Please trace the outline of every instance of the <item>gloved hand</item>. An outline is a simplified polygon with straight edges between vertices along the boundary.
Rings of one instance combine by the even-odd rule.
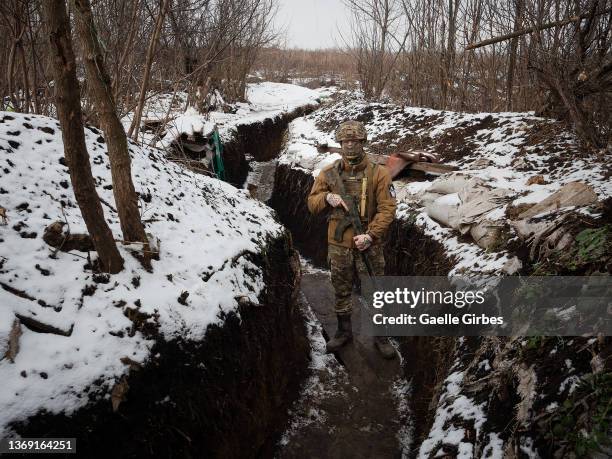
[[[362,235],[358,235],[353,238],[355,244],[358,249],[358,250],[363,251],[367,249],[372,245],[373,241],[371,236],[367,234],[360,234]]]
[[[347,212],[348,212],[348,208],[344,201],[343,200],[340,195],[332,193],[328,193],[326,196],[326,201],[334,208],[340,205],[342,205]]]

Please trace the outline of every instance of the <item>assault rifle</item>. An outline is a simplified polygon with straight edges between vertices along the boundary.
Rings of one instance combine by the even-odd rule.
[[[334,239],[339,242],[342,241],[344,231],[350,226],[353,226],[355,235],[365,234],[359,215],[357,204],[355,198],[347,194],[344,185],[335,167],[327,171],[326,175],[333,190],[334,188],[348,207],[348,211],[343,221],[339,222],[334,235]],[[370,278],[374,279],[374,272],[369,258],[366,251],[359,251]]]
[[[326,172],[327,179],[332,188],[342,199],[348,207],[348,211],[345,219],[338,224],[333,238],[337,241],[341,241],[343,234],[347,227],[352,225],[354,230],[355,235],[365,234],[359,215],[357,203],[355,198],[347,194],[343,183],[335,167],[333,167]],[[372,283],[373,292],[380,290],[374,272],[371,262],[366,250],[358,252],[366,268],[368,276]],[[373,314],[374,314],[372,306],[366,300],[362,292],[357,297],[363,308]],[[369,320],[364,323],[370,324]]]

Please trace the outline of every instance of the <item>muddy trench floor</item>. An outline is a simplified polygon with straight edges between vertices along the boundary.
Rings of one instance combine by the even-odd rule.
[[[306,412],[311,418],[291,432],[285,444],[280,447],[276,454],[276,458],[309,458],[313,459],[356,458],[402,458],[402,449],[400,433],[406,422],[398,413],[398,401],[393,391],[393,386],[401,377],[400,355],[392,360],[384,360],[375,349],[372,337],[361,334],[360,309],[356,296],[353,294],[353,341],[341,349],[335,356],[339,364],[340,372],[321,372],[316,376],[321,390],[301,400],[301,410]],[[320,323],[326,341],[336,332],[336,318],[333,310],[334,294],[328,272],[319,271],[311,273],[307,272],[302,275],[300,300],[303,308],[309,309]]]

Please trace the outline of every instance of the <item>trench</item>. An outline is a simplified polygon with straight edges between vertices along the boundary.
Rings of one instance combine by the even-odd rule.
[[[569,402],[557,400],[562,393],[559,385],[560,369],[570,361],[583,366],[582,374],[588,374],[590,357],[581,362],[575,356],[587,348],[587,338],[566,340],[557,337],[533,352],[521,351],[521,341],[513,341],[506,356],[495,349],[495,341],[480,337],[407,337],[396,339],[401,368],[382,362],[353,321],[354,341],[338,352],[327,368],[311,367],[311,373],[297,407],[292,406],[292,417],[301,416],[288,437],[283,436],[273,454],[277,458],[326,457],[337,458],[415,458],[430,433],[440,427],[437,421],[432,431],[437,404],[448,407],[457,398],[440,395],[449,388],[444,383],[453,364],[453,374],[471,371],[474,378],[480,378],[476,363],[499,358],[505,362],[540,369],[536,377],[546,381],[539,403],[547,406],[553,396],[556,404]],[[323,359],[324,342],[334,331],[333,304],[334,300],[326,269],[327,236],[325,215],[312,216],[307,209],[306,200],[315,179],[308,173],[279,163],[274,170],[274,181],[267,202],[290,232],[294,246],[308,262],[302,264],[300,304],[308,328],[317,330],[320,336],[318,341],[310,334],[312,354]],[[505,372],[499,380],[493,379],[468,393],[476,404],[487,404],[488,415],[484,427],[477,428],[472,418],[455,414],[444,421],[444,428],[463,430],[465,442],[474,446],[474,457],[510,457],[511,449],[500,450],[494,455],[487,438],[493,432],[517,450],[525,438],[534,440],[546,457],[565,457],[556,452],[541,425],[524,426],[515,422],[516,408],[523,399],[520,390],[521,379]],[[386,276],[447,276],[454,264],[441,244],[428,236],[414,222],[410,214],[392,222],[385,242]],[[425,457],[465,457],[454,442],[445,437]],[[397,399],[409,406],[408,415],[397,412]],[[561,357],[554,346],[561,341],[566,347]],[[397,390],[400,381],[409,382],[409,390]],[[514,431],[520,426],[525,432],[522,437]],[[353,317],[360,313],[354,302]],[[408,426],[409,431],[404,438],[402,430]],[[609,355],[609,350],[601,350],[602,355]],[[395,389],[395,398],[388,393]]]
[[[394,341],[401,359],[384,364],[366,337],[361,337],[354,321],[355,343],[334,356],[342,369],[331,374],[314,369],[322,393],[330,390],[334,395],[322,399],[316,393],[308,394],[295,411],[304,410],[306,418],[319,410],[326,413],[325,424],[318,426],[306,419],[306,426],[293,433],[288,444],[278,443],[270,457],[283,458],[318,457],[415,457],[418,446],[426,438],[433,421],[432,407],[437,400],[437,387],[450,365],[449,356],[455,346],[455,339],[443,337],[403,337]],[[321,328],[320,333],[326,340],[334,333],[333,294],[327,269],[327,215],[311,215],[307,208],[306,198],[314,182],[313,176],[275,161],[281,152],[285,130],[290,120],[300,115],[291,114],[272,127],[271,123],[239,129],[239,140],[228,148],[232,153],[225,160],[238,163],[231,166],[238,185],[246,184],[254,197],[268,204],[276,213],[279,220],[290,232],[293,245],[307,264],[302,266],[300,294],[297,302],[304,316],[314,315]],[[441,244],[426,235],[408,219],[396,219],[390,227],[385,245],[386,275],[407,276],[446,276],[452,265]],[[410,420],[401,412],[399,418],[388,414],[397,410],[390,392],[400,381],[410,381],[410,391],[399,395],[409,407]],[[309,383],[304,375],[296,375],[302,384]],[[409,430],[402,440],[401,435],[402,430]],[[360,310],[356,304],[354,315]]]
[[[289,407],[299,397],[301,382],[307,377],[310,346],[298,300],[300,274],[299,257],[293,246],[291,234],[286,231],[278,237],[267,241],[260,254],[246,254],[251,262],[261,268],[266,287],[258,299],[259,306],[239,305],[237,312],[224,315],[222,325],[210,325],[203,340],[195,342],[178,338],[169,340],[153,331],[139,330],[155,341],[151,354],[156,357],[141,367],[133,368],[125,380],[129,389],[118,411],[114,413],[107,396],[111,389],[100,382],[100,387],[92,387],[88,396],[92,402],[70,414],[39,413],[11,426],[16,433],[26,438],[78,438],[78,457],[96,458],[121,457],[239,458],[248,457],[272,457],[281,434],[289,419]],[[238,126],[233,139],[225,144],[225,159],[228,182],[242,187],[249,171],[249,161],[268,161],[278,155],[287,125],[290,121],[311,111],[313,107],[308,106],[259,123]]]
[[[306,207],[306,197],[313,184],[312,176],[276,163],[289,121],[313,111],[313,107],[304,107],[288,114],[251,125],[239,125],[233,140],[225,144],[224,159],[229,182],[241,188],[250,176],[256,184],[252,194],[272,207],[288,231],[269,243],[261,255],[253,255],[253,262],[262,268],[267,288],[259,301],[262,307],[239,306],[239,315],[229,313],[222,326],[211,326],[202,342],[168,341],[157,335],[153,354],[161,357],[129,374],[129,393],[118,412],[113,412],[110,403],[91,390],[92,403],[68,416],[40,413],[12,428],[23,437],[78,437],[79,457],[263,457],[289,458],[312,457],[411,457],[432,423],[431,402],[454,342],[440,338],[403,338],[395,341],[401,358],[386,364],[357,329],[354,344],[333,357],[320,354],[315,358],[328,359],[325,367],[313,370],[313,329],[320,349],[324,338],[334,333],[333,293],[326,270],[326,216],[311,216]],[[390,229],[385,249],[386,275],[447,275],[450,266],[442,247],[407,221],[396,220]],[[284,436],[298,410],[305,409],[307,417],[318,410],[327,412],[327,424],[306,423],[283,447]],[[388,415],[397,410],[397,394],[391,394],[393,388],[409,406],[411,418]],[[325,398],[312,393],[304,398],[304,386],[314,376]],[[311,264],[300,266],[299,254]],[[405,391],[406,381],[411,381],[411,391]],[[397,436],[404,430],[404,444]]]
[[[267,162],[277,157],[281,149],[284,134],[289,123],[295,118],[307,115],[314,110],[315,106],[307,105],[277,116],[273,118],[267,118],[260,122],[238,125],[232,139],[224,144],[224,163],[228,181],[239,188],[243,186],[248,175],[251,162]]]
[[[219,329],[208,337],[205,351],[224,361],[227,346],[231,364],[214,366],[209,381],[221,376],[218,384],[196,394],[206,394],[204,402],[194,396],[197,406],[220,420],[207,423],[194,419],[192,403],[187,399],[181,406],[189,406],[191,417],[178,425],[164,426],[155,452],[166,456],[205,457],[322,458],[414,458],[431,429],[443,382],[456,355],[466,356],[464,364],[474,355],[479,343],[473,339],[461,340],[451,337],[403,337],[394,340],[400,358],[388,363],[383,362],[354,323],[355,340],[332,357],[325,354],[325,341],[334,333],[333,294],[327,269],[326,215],[312,216],[307,208],[306,199],[314,180],[311,174],[276,162],[282,148],[286,127],[291,120],[314,110],[308,107],[272,120],[238,127],[235,138],[225,146],[225,160],[229,181],[239,187],[247,187],[253,197],[267,203],[287,229],[283,251],[278,252],[278,258],[266,258],[267,272],[283,280],[284,291],[275,293],[264,304],[271,309],[259,322],[254,311],[245,312],[246,321],[238,325],[230,317],[222,329],[227,331],[228,340],[216,339]],[[408,215],[392,223],[385,242],[386,276],[447,276],[453,264],[442,245],[424,233]],[[512,394],[495,404],[494,431],[501,432],[508,428],[507,413],[512,411],[518,400],[514,383],[510,380],[506,390]],[[193,394],[194,376],[180,389]],[[234,401],[228,404],[218,403],[228,390]],[[467,440],[473,440],[475,429],[467,424]],[[448,451],[448,457],[456,457],[457,451],[451,447]],[[161,441],[165,434],[176,443]],[[446,423],[462,423],[463,419],[452,419]],[[168,444],[176,444],[176,450],[168,451]],[[249,338],[242,340],[236,337],[245,333]],[[200,435],[194,442],[188,434]],[[293,264],[287,264],[285,258],[293,258]]]
[[[437,400],[436,387],[450,365],[449,356],[455,345],[455,339],[446,337],[403,337],[396,340],[401,358],[401,376],[411,383],[411,392],[407,395],[411,418],[410,445],[405,449],[398,445],[392,456],[388,450],[378,457],[414,457],[421,442],[426,438],[433,420],[432,408]],[[315,267],[323,269],[327,268],[327,220],[325,215],[311,215],[307,208],[306,199],[314,182],[314,176],[282,164],[277,167],[272,194],[268,203],[277,213],[280,220],[291,232],[294,244],[302,256],[307,257]],[[442,245],[428,236],[408,219],[395,219],[389,229],[385,243],[385,275],[396,276],[446,276],[453,266]],[[333,308],[333,295],[326,298],[328,314]],[[302,285],[313,284],[307,273],[302,279]],[[386,369],[374,365],[372,371],[380,373]],[[397,429],[402,427],[390,423],[385,427]],[[379,436],[372,441],[384,442],[385,438]],[[317,285],[314,289],[321,289],[322,279]],[[368,358],[381,359],[375,355]],[[359,309],[354,307],[354,315]],[[382,388],[374,386],[374,391]],[[355,424],[354,431],[359,430]]]

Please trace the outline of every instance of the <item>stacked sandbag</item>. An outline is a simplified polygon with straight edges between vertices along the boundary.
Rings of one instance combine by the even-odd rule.
[[[510,191],[498,188],[492,188],[486,185],[482,179],[474,178],[461,174],[451,174],[437,179],[421,196],[421,204],[425,206],[425,211],[428,216],[442,224],[458,231],[464,235],[469,233],[477,244],[484,249],[489,249],[498,244],[504,224],[500,219],[503,215],[498,210],[508,202]]]

